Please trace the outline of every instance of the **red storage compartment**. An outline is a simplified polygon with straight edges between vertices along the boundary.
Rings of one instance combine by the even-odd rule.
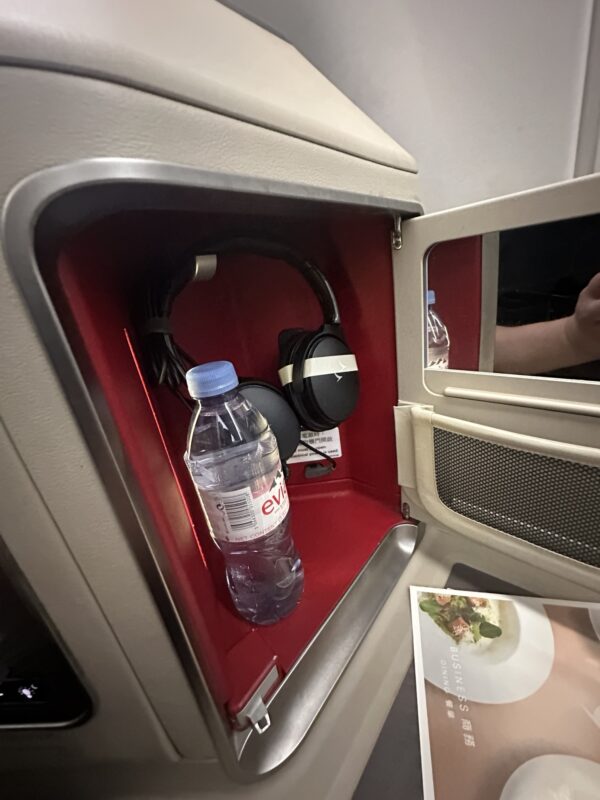
[[[119,212],[85,228],[62,244],[45,278],[70,343],[96,403],[105,404],[118,434],[110,445],[143,501],[154,553],[215,700],[232,719],[274,664],[283,678],[297,660],[390,528],[400,520],[393,413],[397,397],[393,298],[389,216],[344,212],[334,216],[258,217],[167,211]],[[305,567],[305,590],[299,606],[284,622],[256,629],[235,614],[226,588],[221,555],[211,539],[183,460],[190,411],[167,388],[155,386],[144,372],[143,343],[135,325],[146,274],[150,267],[169,269],[169,256],[208,235],[241,231],[277,236],[313,258],[332,284],[339,303],[345,335],[358,360],[361,383],[359,408],[341,428],[342,456],[334,473],[321,478],[306,479],[302,463],[292,466],[289,480],[293,533]],[[215,277],[209,281],[191,284],[177,299],[171,316],[176,340],[199,362],[229,358],[240,374],[277,382],[277,338],[280,330],[290,327],[317,328],[321,323],[319,304],[299,274],[286,263],[248,255],[221,256]]]

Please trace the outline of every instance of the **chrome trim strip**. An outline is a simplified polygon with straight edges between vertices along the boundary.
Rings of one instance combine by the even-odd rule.
[[[218,172],[175,164],[144,159],[98,157],[47,168],[25,178],[12,189],[5,202],[2,218],[3,239],[7,229],[6,222],[9,214],[13,223],[20,217],[34,222],[49,205],[60,196],[85,187],[104,186],[110,184],[147,186],[151,185],[167,188],[206,190],[264,197],[317,202],[358,208],[400,212],[407,217],[423,214],[419,203],[399,199],[312,186],[231,173]],[[96,215],[116,212],[121,209],[113,204]]]
[[[80,189],[114,185],[117,190],[130,186],[162,188],[172,198],[173,191],[190,189],[249,194],[385,210],[399,209],[408,215],[421,213],[418,205],[389,199],[217,173],[170,164],[131,159],[106,158],[86,160],[49,168],[26,178],[11,191],[4,205],[0,230],[7,264],[14,277],[77,420],[124,531],[136,555],[195,694],[218,753],[229,773],[238,781],[250,781],[282,764],[300,744],[408,562],[417,540],[415,525],[403,524],[393,528],[330,615],[267,705],[275,720],[269,731],[260,736],[253,732],[232,732],[222,710],[215,704],[168,589],[172,577],[161,553],[153,527],[126,462],[121,458],[115,427],[99,393],[93,392],[71,350],[43,280],[33,245],[42,219],[57,201]],[[106,209],[96,205],[86,221],[120,210],[113,200]],[[53,234],[64,233],[69,227],[69,219],[53,219]]]
[[[253,734],[245,740],[241,749],[240,763],[242,767],[258,775],[266,774],[284,763],[304,739],[370,628],[408,563],[418,543],[418,527],[411,523],[400,523],[392,528],[308,646],[266,706],[273,721],[270,728],[259,737]]]

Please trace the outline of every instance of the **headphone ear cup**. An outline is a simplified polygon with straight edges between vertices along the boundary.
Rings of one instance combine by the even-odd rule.
[[[285,463],[293,454],[300,443],[300,424],[295,412],[290,406],[283,394],[277,387],[263,381],[247,379],[240,382],[239,389],[242,395],[263,414],[276,438],[281,460]]]
[[[304,426],[310,430],[321,431],[333,428],[349,417],[355,409],[358,400],[359,382],[356,360],[345,341],[340,329],[325,326],[315,332],[295,332],[293,340],[289,341],[280,375],[286,396]]]

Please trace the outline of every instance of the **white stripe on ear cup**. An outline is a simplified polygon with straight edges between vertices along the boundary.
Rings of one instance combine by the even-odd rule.
[[[358,371],[358,366],[354,354],[344,354],[342,355],[324,356],[307,359],[304,363],[303,378],[334,374],[339,381],[344,373]],[[293,364],[288,364],[280,369],[278,373],[282,387],[292,382],[293,376]]]

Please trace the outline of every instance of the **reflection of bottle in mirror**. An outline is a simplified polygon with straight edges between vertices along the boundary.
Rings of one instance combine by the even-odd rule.
[[[428,306],[427,317],[428,367],[433,367],[443,369],[447,369],[449,364],[449,355],[450,343],[447,328],[433,307],[435,303],[435,293],[432,289],[427,291],[427,302]]]

